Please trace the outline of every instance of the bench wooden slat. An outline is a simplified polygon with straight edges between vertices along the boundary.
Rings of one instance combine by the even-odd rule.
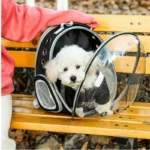
[[[150,36],[138,36],[139,39],[144,49],[141,49],[141,53],[150,53],[150,41],[149,43],[150,39]],[[100,36],[104,41],[111,37],[112,35],[103,34],[99,34]],[[129,52],[133,52],[137,52],[137,49],[133,49],[133,51],[131,51],[129,48]],[[117,37],[115,42],[118,44],[119,44],[118,39],[120,37]],[[113,42],[114,44],[114,39],[110,42],[112,43]],[[124,37],[126,37],[125,35]],[[125,42],[127,42],[126,40]]]
[[[86,120],[91,120],[92,122],[97,120],[104,124],[111,124],[109,123],[114,122],[118,125],[123,123],[128,125],[129,123],[134,124],[136,125],[134,126],[142,125],[140,124],[150,125],[150,103],[145,103],[135,102],[126,110],[120,113],[115,115],[102,118],[98,115],[96,115],[84,118],[83,119],[79,118],[74,118],[77,120],[82,120],[83,123]],[[43,118],[51,120],[54,118],[59,119],[65,119],[69,122],[72,122],[71,117],[70,115],[62,114],[64,113],[58,114],[50,113],[39,108],[39,109],[34,108],[33,105],[33,101],[35,98],[34,96],[30,96],[15,94],[13,94],[13,116],[20,116],[20,118],[30,119],[30,117],[34,119],[34,118],[39,119],[39,118]],[[18,128],[18,125],[22,124],[22,127],[29,130],[30,128],[29,126],[23,127],[23,123],[18,120],[17,125],[14,119],[12,121],[12,128]],[[40,127],[40,123],[36,123],[34,122],[35,129],[36,127],[37,129],[39,125]],[[54,131],[50,129],[51,124],[50,123],[49,128],[45,129],[46,130]],[[147,131],[150,132],[150,129],[148,128],[147,127]],[[26,120],[26,122],[30,122],[30,120]],[[31,100],[27,100],[26,98],[27,97]],[[91,130],[93,130],[93,127],[91,127]],[[74,133],[74,131],[70,131],[73,133]],[[80,125],[79,128],[81,128]],[[63,131],[64,130],[60,131],[63,132]]]
[[[98,115],[94,115],[89,117],[85,117],[84,120],[86,119],[97,120],[97,119],[102,121],[104,122],[109,121],[113,121],[117,122],[118,120],[118,124],[120,122],[132,122],[141,124],[143,123],[150,124],[150,118],[149,116],[150,112],[147,108],[146,110],[145,108],[145,114],[143,110],[142,112],[139,111],[143,109],[138,109],[133,112],[125,111],[124,112],[124,113],[115,114],[115,115],[102,118]],[[13,112],[13,115],[20,115],[22,117],[27,116],[31,117],[35,117],[52,118],[66,118],[71,119],[71,115],[67,115],[62,113],[60,114],[49,113],[40,109],[36,109],[32,110],[34,109],[19,108],[15,108],[13,109],[17,112]],[[76,117],[75,117],[75,119],[81,119]],[[146,112],[147,110],[148,112],[147,114]],[[130,108],[129,110],[131,110]],[[25,112],[22,112],[23,111]]]
[[[29,99],[31,100],[20,98],[14,98],[13,96],[13,106],[16,107],[32,108],[34,108],[33,104],[33,100],[36,98]],[[146,103],[136,102],[132,104],[131,108],[148,109],[150,107],[150,103]]]
[[[4,46],[8,48],[8,50],[13,47],[14,48],[35,48],[36,50],[37,45],[38,44],[33,44],[33,41],[27,42],[20,42],[10,41],[2,38],[2,42]],[[146,53],[150,53],[150,41],[149,43],[150,36],[138,36],[140,40],[144,47],[144,49]],[[111,35],[101,34],[100,35],[103,40],[107,40]],[[35,43],[38,43],[39,39],[38,41],[39,37],[38,39],[33,39],[37,42]],[[15,52],[15,49],[14,50]]]
[[[11,128],[23,129],[34,130],[50,131],[55,132],[75,133],[86,134],[105,135],[109,136],[130,137],[143,138],[150,139],[150,125],[145,123],[128,123],[115,121],[105,122],[98,119],[97,120],[83,119],[77,119],[73,121],[73,120],[66,118],[51,118],[37,117],[33,117],[25,116],[21,117],[20,115],[13,115],[12,121],[11,124]]]
[[[40,109],[35,109],[33,105],[33,101],[27,101],[22,99],[18,100],[19,99],[15,100],[14,99],[13,97],[13,102],[14,112],[24,113],[24,111],[28,111],[30,113],[32,112],[33,113],[36,112],[34,113],[39,113],[40,115],[41,111]],[[150,104],[148,103],[143,103],[145,104],[136,102],[132,104],[129,109],[126,109],[128,110],[122,112],[124,115],[124,112],[126,113],[125,114],[132,115],[138,114],[140,116],[145,116],[150,115],[150,108],[149,110]],[[45,113],[49,115],[50,113],[43,112],[45,115]],[[32,115],[34,114],[30,114]]]
[[[145,109],[145,112],[148,112],[144,114],[145,113],[143,113],[139,111],[143,109],[138,109],[136,110],[135,111],[133,115],[133,113],[128,111],[124,111],[124,113],[115,114],[115,115],[102,118],[98,115],[94,115],[89,117],[85,117],[84,119],[76,117],[74,118],[76,119],[80,119],[84,120],[88,119],[89,121],[89,119],[94,120],[101,120],[103,122],[113,121],[116,122],[128,122],[140,124],[144,123],[149,124],[150,124],[150,116],[149,118],[150,111],[147,109]],[[29,109],[23,108],[25,109],[20,108],[16,108],[16,109],[20,110],[18,109],[25,111],[23,112],[13,112],[13,115],[20,115],[22,117],[26,116],[35,117],[52,118],[65,118],[72,119],[71,116],[72,115],[61,114],[63,113],[59,114],[59,113],[57,114],[49,113],[40,109]],[[133,110],[133,108],[132,108],[128,110]]]
[[[115,68],[117,72],[126,73],[131,73],[133,70],[135,63],[136,58],[132,56],[125,56],[117,58],[114,62]],[[145,58],[140,58],[136,71],[137,74],[141,74],[145,73]]]
[[[137,15],[102,15],[96,14],[94,15],[93,15],[96,20],[101,23],[101,26],[98,27],[94,30],[97,31],[105,31],[110,32],[115,31],[120,32],[148,32],[146,33],[150,32],[150,26],[149,28],[150,22],[149,16]]]
[[[31,52],[27,51],[29,52],[23,51],[9,51],[10,56],[11,55],[15,62],[15,67],[21,67],[34,68],[35,66],[35,59],[36,53],[35,52]]]
[[[142,124],[143,123],[150,124],[150,117],[148,116],[141,116],[143,117],[135,115],[134,116],[128,115],[124,115],[120,113],[121,114],[117,114],[110,117],[106,117],[103,119],[100,120],[105,121],[115,121],[127,123],[129,122],[132,123]],[[97,118],[92,118],[95,119]]]
[[[28,106],[29,104],[31,108],[32,107],[33,109],[33,107],[32,103],[35,98],[35,96],[31,95],[16,94],[12,94],[13,102],[13,104],[16,104],[17,101],[20,101],[20,104],[19,102],[20,105],[16,105],[16,106],[20,106],[21,104],[22,103],[23,103],[27,102]],[[149,108],[150,107],[150,103],[146,103],[136,102],[134,103],[129,107],[133,108],[131,107],[135,108],[133,107],[140,108]],[[25,106],[24,104],[23,106]]]
[[[150,57],[147,57],[146,60],[146,74],[150,74]]]
[[[13,94],[13,116],[11,124],[11,128],[19,129],[34,130],[50,131],[55,132],[76,133],[91,134],[101,135],[116,136],[124,136],[150,139],[150,103],[144,103],[136,102],[131,105],[128,109],[118,114],[117,114],[103,118],[99,117],[99,115],[89,116],[91,117],[81,118],[75,117],[75,120],[73,121],[70,115],[62,114],[64,113],[58,114],[50,113],[41,109],[37,109],[33,107],[32,103],[35,98],[34,96],[27,96],[31,100],[26,100],[26,95]]]
[[[31,41],[27,42],[20,42],[7,40],[3,38],[2,37],[2,42],[3,46],[7,47],[9,50],[10,46],[12,48],[36,48],[37,47],[38,39],[35,39]],[[34,43],[33,45],[33,41],[36,41],[35,45]]]
[[[14,100],[13,101],[13,107],[17,107],[20,106],[18,107],[29,108],[34,108],[33,103],[33,101],[29,101],[21,100],[21,101],[18,99]]]
[[[19,94],[12,94],[12,96],[14,100],[18,98],[24,100],[30,100],[31,98],[32,102],[35,97],[36,96],[31,95]]]
[[[34,68],[35,66],[35,59],[36,53],[34,52],[17,51],[9,51],[10,54],[15,61],[15,66],[17,67],[21,67]],[[115,68],[117,72],[127,73],[131,73],[133,69],[133,67],[135,63],[135,57],[131,56],[125,56],[118,58],[115,62]],[[145,73],[145,67],[144,69],[145,59],[143,58],[141,58],[138,65],[136,73]],[[146,73],[148,74],[147,71]]]
[[[25,107],[19,106],[13,106],[13,113],[16,114],[20,114],[22,116],[31,116],[35,117],[33,116],[49,117],[55,117],[62,118],[60,117],[65,118],[63,117],[67,118],[71,118],[71,117],[62,113],[61,115],[59,114],[55,114],[48,112],[44,111],[41,109],[32,108],[30,107],[31,108],[24,106]],[[128,115],[129,116],[138,116],[142,118],[144,117],[142,116],[150,116],[150,109],[148,108],[135,108],[131,107],[125,111],[121,112],[120,114],[124,116]],[[101,119],[101,116],[100,118],[97,114],[96,116],[92,116],[90,117],[91,119],[94,118]],[[150,120],[150,117],[149,118]]]

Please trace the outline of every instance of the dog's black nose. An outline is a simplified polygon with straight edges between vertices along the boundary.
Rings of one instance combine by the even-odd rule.
[[[76,81],[76,76],[71,76],[70,79],[73,83],[74,82]]]

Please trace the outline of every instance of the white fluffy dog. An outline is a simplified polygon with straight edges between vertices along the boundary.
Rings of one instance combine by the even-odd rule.
[[[92,51],[88,52],[86,51],[82,48],[76,45],[69,45],[71,46],[67,46],[63,47],[53,60],[49,61],[45,66],[47,78],[48,78],[50,82],[54,83],[58,80],[57,79],[61,80],[62,84],[70,87],[76,90],[83,80],[85,79],[84,83],[82,87],[81,91],[87,90],[93,88],[97,77],[96,73],[100,70],[101,64],[100,60],[97,58],[95,59],[90,68],[85,78],[85,69],[87,65],[93,54],[93,52]],[[77,108],[76,111],[77,114],[82,117],[84,116],[83,108]],[[102,113],[103,111],[101,104],[100,107],[97,103],[96,105],[97,109],[96,107],[97,112]]]
[[[63,85],[69,86],[70,87],[76,90],[81,83],[85,77],[85,69],[88,62],[93,54],[93,51],[87,52],[82,48],[76,45],[70,45],[72,46],[67,46],[63,47],[53,60],[49,61],[45,66],[46,72],[47,78],[48,76],[49,81],[55,83],[57,79],[61,80]],[[96,59],[89,71],[84,83],[83,88],[82,90],[91,88],[94,86],[94,82],[96,79],[96,73],[99,68],[100,63],[99,63],[98,59]]]

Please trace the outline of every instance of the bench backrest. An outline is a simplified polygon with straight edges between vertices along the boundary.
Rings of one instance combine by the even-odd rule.
[[[95,31],[99,33],[101,37],[105,40],[115,32],[133,32],[138,34],[142,44],[143,44],[146,55],[146,58],[141,58],[138,65],[137,70],[136,72],[141,74],[145,73],[146,74],[150,74],[150,23],[150,17],[148,16],[144,16],[114,15],[93,15],[96,20],[100,22],[101,26],[95,29]],[[28,42],[17,42],[11,41],[4,39],[2,39],[2,43],[9,51],[10,55],[14,58],[16,65],[16,67],[19,67],[34,68],[35,64],[35,57],[36,53],[33,51],[27,51],[29,48],[36,49],[38,42],[39,38],[38,38]],[[117,72],[130,73],[131,73],[134,63],[135,57],[133,56],[125,56],[115,62],[115,67]]]

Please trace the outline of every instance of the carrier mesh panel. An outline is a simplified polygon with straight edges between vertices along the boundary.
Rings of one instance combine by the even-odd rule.
[[[39,81],[36,81],[36,90],[39,100],[42,105],[43,106],[48,109],[51,109],[52,110],[56,108],[56,105],[52,97],[52,95],[51,95],[47,85],[46,84],[46,83],[41,80],[37,80]]]

